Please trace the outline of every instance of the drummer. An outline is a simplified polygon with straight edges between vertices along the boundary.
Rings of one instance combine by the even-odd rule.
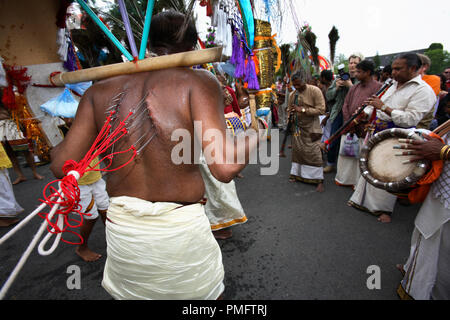
[[[450,152],[450,133],[443,137],[445,145],[438,139],[425,136],[426,141],[411,141],[404,147],[411,150],[416,160],[445,160],[443,170],[440,176],[433,184],[421,208],[416,217],[411,245],[410,256],[405,265],[397,265],[404,276],[397,291],[401,299],[431,300],[450,300],[450,197],[450,164],[449,160]]]
[[[375,108],[376,112],[375,133],[390,128],[413,128],[417,126],[428,112],[432,109],[436,102],[436,97],[431,87],[422,80],[418,72],[421,67],[422,63],[418,55],[414,53],[407,53],[396,58],[392,64],[392,75],[394,79],[394,83],[381,99],[374,96],[368,99],[365,103],[369,105],[365,111],[369,118]],[[385,223],[391,222],[391,217],[397,198],[397,197],[384,190],[376,188],[368,183],[363,177],[360,177],[353,194],[348,205],[370,213],[378,217],[378,221]]]

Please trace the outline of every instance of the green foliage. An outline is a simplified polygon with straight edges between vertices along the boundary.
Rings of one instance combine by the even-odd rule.
[[[431,60],[431,66],[427,73],[430,74],[441,74],[444,70],[444,69],[450,65],[450,53],[447,51],[443,49],[443,45],[439,43],[432,43],[428,49],[425,53]]]
[[[375,57],[374,56],[374,60],[375,68],[378,69],[381,65],[381,59],[378,52],[377,53]]]
[[[348,70],[348,59],[344,54],[340,54],[336,59],[336,62],[334,66],[334,73],[337,74],[338,72],[338,66],[342,64],[346,65],[345,66],[345,69]]]
[[[429,46],[428,50],[435,50],[439,49],[443,50],[444,48],[442,44],[440,43],[433,43]]]

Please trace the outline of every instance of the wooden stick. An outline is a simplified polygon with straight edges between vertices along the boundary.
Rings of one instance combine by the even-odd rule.
[[[249,94],[249,103],[252,120],[251,127],[255,130],[257,131],[259,128],[257,121],[256,112],[257,108],[256,103],[256,99],[254,94]]]
[[[50,78],[53,85],[62,86],[69,84],[104,79],[120,75],[130,74],[142,72],[158,70],[176,67],[188,67],[207,63],[220,61],[222,56],[222,47],[209,48],[211,49],[190,51],[168,55],[148,58],[134,62],[127,62],[114,64],[68,72],[56,74]]]
[[[433,131],[433,132],[441,137],[443,136],[450,131],[450,120],[447,121]]]

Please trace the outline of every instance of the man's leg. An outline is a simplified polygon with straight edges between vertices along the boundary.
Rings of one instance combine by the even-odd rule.
[[[96,219],[84,219],[82,226],[80,228],[80,235],[83,239],[83,243],[77,247],[76,252],[84,261],[90,262],[97,261],[101,256],[101,255],[97,253],[92,251],[88,246],[88,241],[93,228],[98,218],[94,218]]]
[[[7,142],[2,142],[3,147],[13,166],[13,169],[17,176],[16,180],[13,181],[12,184],[15,185],[19,183],[27,180],[24,174],[21,169],[19,162],[12,148],[8,142],[6,141]]]
[[[34,160],[34,156],[32,152],[30,151],[24,151],[27,162],[31,169],[35,178],[35,179],[42,180],[44,177],[38,174],[36,170],[36,165]]]
[[[334,171],[335,167],[336,167],[340,144],[340,139],[336,139],[331,145],[327,153],[327,159],[328,163],[326,168],[324,169],[326,174],[327,173]],[[331,136],[336,133],[338,129],[342,126],[343,122],[343,121],[342,111],[336,118],[333,122],[331,127],[330,136]]]
[[[222,230],[213,231],[213,233],[214,237],[219,240],[224,240],[228,239],[232,237],[232,232],[231,228],[220,229]]]

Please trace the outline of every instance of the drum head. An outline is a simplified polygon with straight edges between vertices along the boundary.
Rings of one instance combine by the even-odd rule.
[[[403,162],[412,158],[414,156],[396,156],[403,151],[393,147],[400,144],[398,139],[412,139],[423,140],[423,138],[412,130],[395,128],[383,131],[374,136],[361,151],[360,166],[362,176],[370,183],[376,187],[392,192],[398,192],[412,187],[430,168],[430,161],[422,161],[405,164]]]

